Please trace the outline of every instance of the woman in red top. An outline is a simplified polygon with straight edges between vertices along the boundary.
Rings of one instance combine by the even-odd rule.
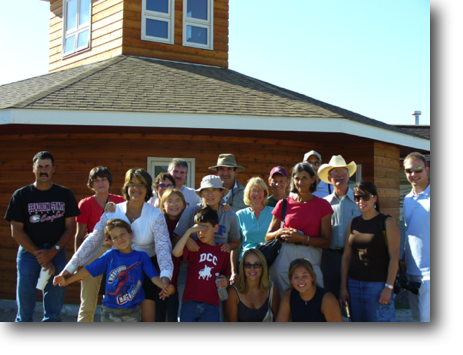
[[[296,258],[307,258],[312,264],[320,286],[323,287],[323,277],[320,269],[321,253],[321,248],[329,248],[331,241],[331,216],[333,211],[329,202],[314,195],[317,185],[315,170],[306,162],[297,164],[292,168],[291,179],[291,190],[295,195],[279,201],[272,212],[273,217],[266,235],[266,241],[278,238],[282,240],[282,246],[278,257],[270,268],[270,278],[277,283],[281,297],[283,291],[289,286],[288,273],[290,263]],[[284,200],[287,204],[286,213],[283,218],[282,214]],[[283,219],[284,225],[280,226]]]
[[[82,200],[78,204],[81,214],[76,217],[77,227],[75,239],[75,252],[79,247],[87,234],[91,233],[103,214],[105,205],[109,202],[117,204],[126,200],[121,196],[110,194],[109,191],[113,181],[110,171],[105,167],[99,166],[94,168],[90,171],[87,185],[95,194]],[[94,314],[97,305],[98,297],[98,293],[103,275],[95,278],[91,276],[84,279],[81,284],[81,303],[78,316],[78,322],[93,322]],[[95,258],[91,260],[88,264],[100,256],[110,248],[109,244],[103,246]]]

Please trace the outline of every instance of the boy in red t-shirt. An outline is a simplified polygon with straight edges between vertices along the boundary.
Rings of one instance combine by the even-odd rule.
[[[183,256],[183,260],[188,260],[188,269],[186,282],[182,300],[182,304],[180,318],[180,322],[220,322],[220,304],[217,287],[227,288],[231,270],[229,253],[220,250],[220,246],[216,245],[214,241],[214,235],[218,230],[219,226],[217,212],[209,207],[205,207],[197,212],[194,218],[195,225],[187,230],[173,250],[173,255],[177,257]],[[198,238],[197,244],[201,248],[196,252],[190,252],[185,246],[191,234],[197,232]],[[216,273],[219,273],[220,280],[216,283]]]

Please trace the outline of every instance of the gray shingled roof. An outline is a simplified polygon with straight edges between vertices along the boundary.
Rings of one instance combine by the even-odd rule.
[[[103,111],[168,113],[217,114],[276,117],[342,118],[393,131],[423,138],[416,134],[323,102],[312,98],[244,75],[229,69],[120,55],[114,58],[95,63],[48,74],[17,82],[0,86],[0,109],[29,109]]]

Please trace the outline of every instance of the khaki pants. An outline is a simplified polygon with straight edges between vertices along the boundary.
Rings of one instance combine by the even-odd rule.
[[[94,278],[89,274],[81,283],[81,304],[79,310],[77,322],[93,322],[94,318],[94,314],[97,306],[98,298],[98,293],[100,288],[101,282],[103,275],[98,276]],[[105,247],[101,247],[101,248],[95,257],[86,264],[85,265],[89,264],[102,255],[109,249]]]

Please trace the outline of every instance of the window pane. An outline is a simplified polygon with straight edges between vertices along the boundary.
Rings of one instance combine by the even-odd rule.
[[[195,18],[204,20],[208,20],[207,15],[207,10],[208,0],[188,0],[187,3],[187,17]]]
[[[64,46],[64,52],[65,54],[74,50],[75,39],[75,35],[68,38],[66,38]]]
[[[81,0],[80,5],[80,10],[79,25],[81,25],[90,21],[91,5],[91,0]]]
[[[155,11],[165,13],[167,14],[168,12],[168,6],[169,0],[147,0],[146,3],[146,9],[151,11]]]
[[[89,38],[89,30],[87,30],[82,32],[78,35],[78,39],[77,48],[86,47],[88,46]]]
[[[146,35],[151,36],[163,38],[167,39],[168,37],[168,22],[149,19],[147,19],[146,22]]]
[[[208,29],[199,27],[191,26],[187,26],[187,42],[191,42],[196,43],[207,45],[207,30]]]
[[[71,0],[67,2],[66,15],[66,30],[69,30],[76,27],[77,4],[77,0]]]

